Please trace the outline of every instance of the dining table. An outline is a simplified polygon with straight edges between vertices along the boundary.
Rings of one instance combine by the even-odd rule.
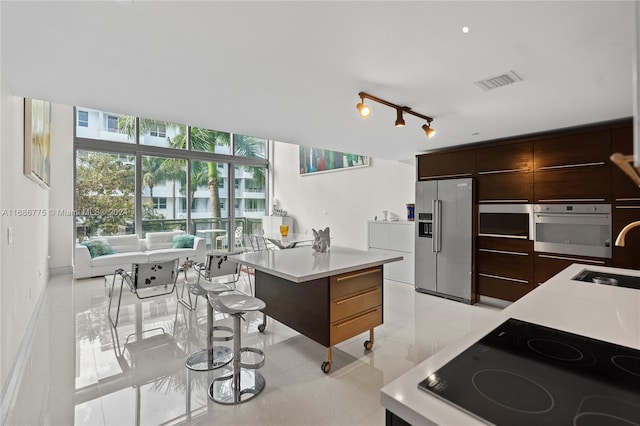
[[[295,248],[298,244],[303,243],[312,242],[314,241],[314,237],[310,235],[301,233],[288,233],[286,237],[279,234],[264,233],[266,234],[257,234],[257,236],[264,238],[273,244],[280,249],[286,249]]]

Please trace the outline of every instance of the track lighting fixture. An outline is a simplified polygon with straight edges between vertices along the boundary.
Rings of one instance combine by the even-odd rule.
[[[364,103],[364,98],[365,97],[361,96],[361,102],[357,104],[357,108],[361,117],[363,118],[367,118],[369,117],[371,112],[370,108],[366,105]]]
[[[406,113],[421,118],[427,121],[427,124],[423,125],[422,128],[425,132],[426,136],[429,138],[433,137],[437,132],[431,127],[432,117],[426,116],[413,111],[410,107],[404,106],[400,106],[376,97],[364,92],[359,92],[360,101],[357,105],[357,108],[362,118],[368,118],[371,114],[371,110],[369,106],[365,105],[364,100],[368,99],[396,109],[397,115],[395,123],[395,127],[402,127],[406,124],[402,114]]]
[[[403,118],[402,108],[398,108],[397,111],[397,118],[395,122],[395,126],[397,127],[401,127],[405,126],[405,122]]]
[[[436,131],[432,128],[430,126],[430,120],[429,123],[422,126],[423,131],[424,130],[427,137],[428,138],[429,138],[433,137],[436,133]]]

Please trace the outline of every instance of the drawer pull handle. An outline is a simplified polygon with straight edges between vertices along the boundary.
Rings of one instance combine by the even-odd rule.
[[[496,253],[501,254],[515,255],[524,256],[528,256],[529,254],[525,252],[521,252],[507,251],[502,250],[484,249],[479,249],[480,252]]]
[[[478,173],[479,175],[496,174],[502,173],[521,172],[527,172],[529,171],[529,167],[522,167],[524,168],[510,169],[495,170],[485,171],[479,171]]]
[[[376,313],[378,310],[377,308],[375,309],[370,311],[359,316],[335,325],[336,329],[347,325],[359,320]]]
[[[383,270],[380,268],[375,268],[377,269],[362,272],[346,276],[343,276],[336,279],[336,281],[341,281],[349,279],[381,272]]]
[[[431,179],[444,178],[461,177],[472,176],[472,173],[462,173],[458,174],[453,174],[441,175],[421,176],[418,180]]]
[[[541,199],[537,201],[542,202],[594,202],[605,201],[605,199],[603,198],[588,198],[572,199],[566,198],[568,199]]]
[[[526,280],[511,278],[495,275],[480,273],[479,274],[480,276],[497,279],[504,280],[521,283],[526,284],[530,283],[528,282],[530,281]]]
[[[527,240],[530,239],[526,236],[509,235],[503,234],[497,234],[479,233],[478,236],[483,237],[494,237],[505,238],[516,239]]]
[[[572,168],[590,166],[594,166],[603,165],[606,163],[604,162],[593,162],[591,163],[587,163],[573,164],[565,165],[547,166],[539,167],[538,170],[550,170],[568,168]]]
[[[555,256],[540,254],[539,257],[544,258],[560,260],[583,262],[589,263],[600,264],[604,265],[606,263],[603,261],[591,260],[589,259],[575,258],[559,256]]]
[[[376,288],[366,292],[355,295],[335,302],[336,306],[348,302],[366,295],[372,294],[378,292],[382,291],[381,290],[380,288]]]
[[[527,199],[481,199],[483,200],[478,200],[479,203],[526,203],[530,201]]]

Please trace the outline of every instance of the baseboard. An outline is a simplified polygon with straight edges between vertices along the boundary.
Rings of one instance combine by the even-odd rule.
[[[61,267],[49,268],[49,272],[50,276],[62,275],[69,274],[73,274],[73,267],[71,266],[65,266]]]
[[[23,376],[28,364],[28,355],[32,345],[32,341],[45,297],[48,290],[49,281],[48,277],[38,299],[18,351],[14,360],[0,397],[0,425],[4,425],[8,414],[13,408]]]

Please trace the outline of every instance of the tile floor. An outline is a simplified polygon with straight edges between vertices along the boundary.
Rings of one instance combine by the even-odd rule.
[[[207,398],[207,384],[218,372],[190,372],[183,366],[186,355],[205,346],[206,306],[202,298],[195,312],[190,312],[177,302],[175,294],[140,301],[132,293],[124,293],[117,333],[111,326],[107,317],[108,295],[102,278],[73,281],[70,276],[53,276],[50,281],[36,327],[32,348],[26,359],[27,365],[5,421],[9,425],[165,425],[169,424],[270,425],[384,425],[385,413],[379,401],[380,388],[462,335],[499,309],[481,304],[471,306],[415,292],[412,286],[391,281],[384,282],[384,324],[376,328],[373,351],[366,351],[362,344],[368,337],[368,332],[337,345],[333,352],[334,363],[330,374],[324,374],[320,367],[327,349],[272,319],[264,334],[257,331],[262,315],[249,315],[243,325],[243,345],[258,347],[266,353],[266,365],[260,370],[267,382],[264,392],[251,401],[237,406],[218,405]],[[216,313],[218,325],[231,325],[231,319]],[[248,282],[244,274],[237,289],[248,292]]]

